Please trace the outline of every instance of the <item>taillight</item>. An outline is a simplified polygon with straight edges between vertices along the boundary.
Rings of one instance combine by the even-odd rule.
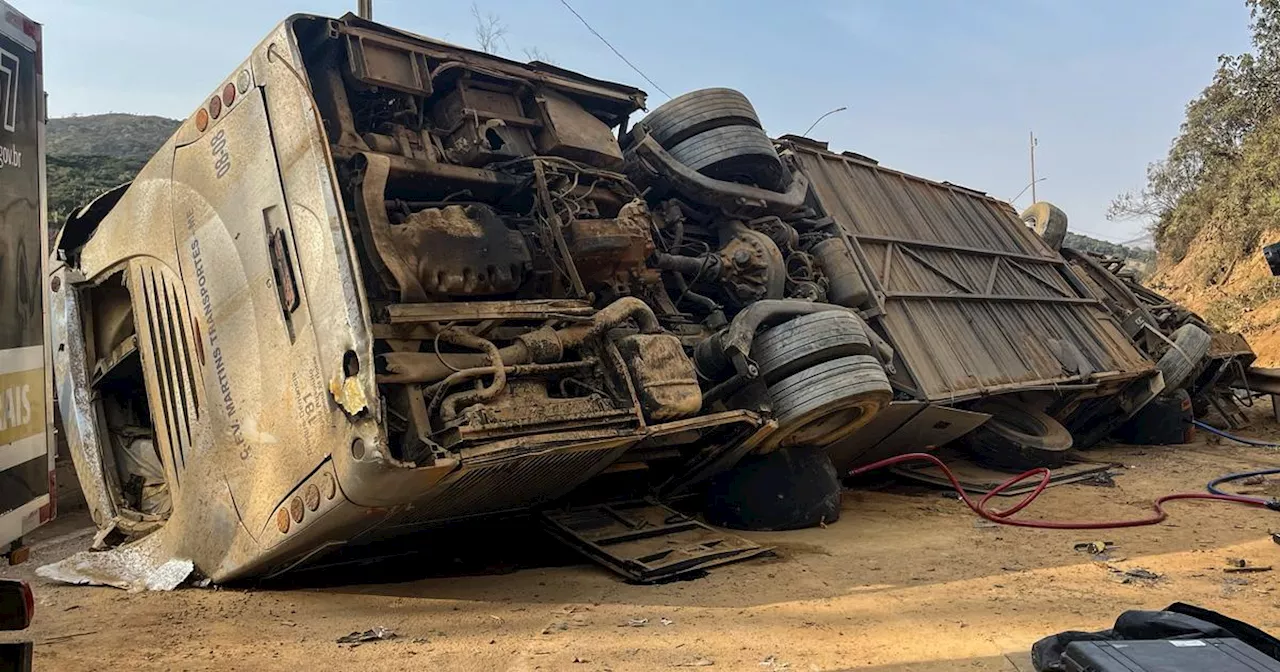
[[[216,119],[220,116],[222,109],[222,102],[221,98],[215,95],[210,99],[208,107],[209,113],[212,118]]]
[[[29,585],[25,581],[0,579],[0,631],[11,630],[21,630],[29,627],[34,615],[34,597]]]
[[[222,100],[225,107],[230,107],[234,102],[236,98],[237,92],[235,84],[231,83],[226,83],[222,92]]]
[[[29,627],[34,617],[35,606],[34,595],[28,583],[22,581],[21,588],[23,593],[25,606],[25,622],[21,629]]]

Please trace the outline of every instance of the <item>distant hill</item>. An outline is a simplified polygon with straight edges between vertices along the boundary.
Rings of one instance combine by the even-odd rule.
[[[61,225],[72,211],[88,202],[102,192],[130,180],[178,127],[179,121],[162,117],[112,113],[50,119],[47,128],[49,215],[51,233]]]
[[[113,113],[107,114],[78,116],[50,119],[47,128],[47,150],[50,155],[59,156],[104,156],[122,159],[138,159],[145,162],[173,133],[180,126],[180,121],[161,117]]]
[[[1063,245],[1078,250],[1092,252],[1146,263],[1155,260],[1155,254],[1154,250],[1133,246],[1122,245],[1079,234],[1068,232]]]
[[[1079,234],[1068,232],[1063,245],[1080,251],[1091,252],[1126,259],[1126,267],[1134,269],[1140,279],[1147,277],[1153,271],[1156,255],[1154,250],[1131,246],[1121,245]]]

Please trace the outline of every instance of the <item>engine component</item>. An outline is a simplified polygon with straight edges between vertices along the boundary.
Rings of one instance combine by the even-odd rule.
[[[763,299],[779,299],[783,297],[786,278],[785,262],[777,245],[766,234],[739,226],[735,227],[734,233],[718,252],[721,258],[719,278],[729,297],[741,306]]]
[[[653,263],[658,269],[673,271],[689,276],[690,282],[705,285],[717,284],[733,305],[741,307],[763,299],[781,299],[784,294],[786,279],[785,262],[778,247],[766,234],[750,229],[736,222],[727,228],[728,238],[717,252],[698,256],[690,256],[661,253],[654,255]]]
[[[517,378],[510,381],[503,393],[490,402],[469,406],[446,424],[440,442],[453,451],[469,444],[512,438],[523,443],[539,432],[552,432],[570,429],[588,435],[598,430],[601,436],[609,436],[619,427],[633,426],[636,421],[635,411],[628,405],[621,407],[611,399],[594,392],[580,397],[553,397],[548,394],[546,381],[538,378]]]
[[[573,325],[559,330],[541,329],[524,334],[513,344],[500,349],[497,355],[506,365],[553,361],[566,349],[577,348],[590,339],[597,338],[628,320],[634,320],[642,334],[659,334],[663,330],[652,309],[640,299],[633,297],[621,297],[595,313],[589,322]],[[486,366],[489,362],[488,356],[476,353],[449,354],[447,362],[437,353],[400,351],[383,353],[378,356],[381,372],[378,376],[378,383],[420,383],[440,381],[459,368],[472,368]]]
[[[616,344],[636,382],[637,391],[647,418],[654,421],[664,421],[696,414],[702,407],[702,396],[692,361],[685,354],[678,338],[669,334],[638,334],[620,338]]]
[[[492,162],[533,155],[533,144],[529,129],[538,123],[526,115],[522,101],[512,92],[502,88],[490,89],[466,80],[459,80],[454,91],[433,107],[433,119],[438,130],[444,134],[443,142],[446,152],[446,158],[455,163],[478,167]]]
[[[409,214],[400,225],[390,227],[390,234],[401,254],[408,256],[423,288],[430,293],[449,295],[481,295],[513,292],[520,287],[532,262],[531,255],[520,232],[508,228],[493,209],[483,204],[425,209]]]
[[[870,293],[846,242],[838,238],[829,238],[818,243],[812,247],[812,253],[828,279],[827,297],[829,302],[856,309],[866,307],[870,300]]]
[[[646,269],[646,261],[654,251],[649,210],[643,201],[636,199],[624,206],[615,219],[573,219],[568,226],[569,249],[582,281],[587,285],[609,285],[624,288],[635,281],[652,282],[657,281],[656,272]]]
[[[610,170],[620,169],[623,162],[622,152],[608,125],[591,114],[576,102],[561,94],[548,90],[541,90],[535,98],[543,127],[537,132],[535,139],[540,154],[562,157]]]
[[[766,216],[748,222],[748,227],[766,234],[782,250],[799,250],[799,235],[796,229],[775,216]]]

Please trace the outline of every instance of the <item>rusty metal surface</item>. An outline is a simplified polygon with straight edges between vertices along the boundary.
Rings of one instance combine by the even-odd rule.
[[[863,267],[883,314],[878,317],[924,400],[957,401],[985,394],[1081,380],[1056,353],[1079,351],[1093,372],[1131,377],[1150,374],[1152,366],[1094,300],[1077,289],[1074,277],[1063,273],[1065,262],[1019,221],[1010,205],[965,188],[934,182],[800,144],[790,146],[811,182],[819,205],[847,237]]]
[[[711,567],[754,557],[769,550],[742,537],[710,527],[669,507],[649,502],[633,502],[558,511],[544,512],[543,518],[550,532],[584,555],[635,581],[647,583],[663,580]]]
[[[1248,366],[1257,356],[1243,335],[1237,332],[1213,332],[1208,352],[1208,358],[1219,358],[1235,356],[1247,359],[1244,365]]]

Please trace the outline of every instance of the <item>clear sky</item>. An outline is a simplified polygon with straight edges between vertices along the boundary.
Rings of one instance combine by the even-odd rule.
[[[1029,182],[1028,131],[1037,134],[1038,198],[1055,202],[1070,215],[1072,230],[1119,242],[1142,235],[1140,223],[1105,221],[1105,206],[1119,191],[1141,187],[1147,163],[1163,156],[1183,117],[1183,106],[1210,80],[1218,55],[1248,49],[1248,16],[1242,0],[792,0],[786,3],[749,0],[568,0],[601,33],[660,86],[673,95],[702,87],[729,86],[749,95],[771,134],[800,133],[823,112],[845,105],[849,110],[828,117],[809,135],[877,159],[884,165],[1012,198]],[[335,15],[354,9],[357,0],[9,0],[46,27],[46,81],[52,117],[113,111],[183,117],[191,111],[278,21],[295,11]],[[507,27],[505,55],[521,59],[526,48],[535,47],[563,67],[645,88],[652,108],[667,99],[609,51],[557,0],[476,0],[482,13],[498,15]],[[466,46],[475,46],[470,0],[374,0],[376,20]],[[1019,208],[1030,204],[1030,192],[1015,201]]]

